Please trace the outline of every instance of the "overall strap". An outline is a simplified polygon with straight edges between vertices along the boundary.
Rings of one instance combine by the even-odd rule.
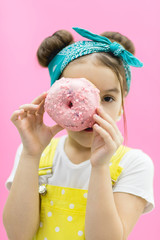
[[[117,150],[115,154],[112,157],[110,161],[111,165],[110,166],[110,173],[112,181],[112,185],[113,185],[117,182],[118,178],[120,175],[123,169],[119,164],[121,160],[126,153],[132,149],[123,145],[121,145]]]
[[[52,173],[52,171],[53,161],[57,145],[60,139],[61,138],[53,138],[50,143],[45,149],[42,154],[40,159],[39,170],[39,175],[45,175],[51,173]],[[119,177],[123,170],[123,169],[119,164],[121,160],[125,154],[126,153],[131,150],[131,148],[121,145],[117,150],[115,154],[112,157],[110,161],[111,165],[109,166],[110,168],[110,176],[111,174],[112,185],[114,185],[117,181]]]
[[[42,154],[40,159],[39,170],[39,175],[45,175],[49,173],[53,173],[52,172],[53,161],[57,145],[60,139],[61,138],[53,138],[49,144],[44,150]]]

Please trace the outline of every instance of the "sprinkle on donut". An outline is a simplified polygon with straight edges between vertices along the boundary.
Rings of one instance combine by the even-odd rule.
[[[93,116],[96,110],[100,103],[99,89],[96,88],[91,82],[84,78],[61,78],[54,83],[48,92],[45,102],[45,110],[52,119],[57,123],[64,128],[68,130],[75,131],[81,131],[87,128],[91,128],[95,122]]]

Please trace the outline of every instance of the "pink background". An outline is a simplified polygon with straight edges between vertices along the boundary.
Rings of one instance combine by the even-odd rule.
[[[160,233],[158,230],[160,219],[160,183],[159,174],[160,170],[159,163],[159,152],[158,148],[160,128],[159,126],[160,118],[160,96],[159,91],[160,87],[159,74],[159,47],[160,37],[159,24],[160,20],[159,9],[160,5],[158,0],[136,0],[132,1],[124,0],[119,1],[93,0],[95,1],[88,0],[74,1],[76,0],[58,1],[49,0],[43,1],[35,1],[31,0],[23,1],[18,0],[12,1],[1,0],[0,5],[0,27],[1,31],[0,44],[1,48],[0,67],[1,78],[0,82],[1,112],[1,122],[0,126],[1,140],[1,164],[0,185],[1,189],[0,198],[0,239],[7,240],[7,236],[2,223],[2,211],[8,195],[8,192],[4,185],[12,169],[16,150],[21,141],[17,130],[10,120],[12,113],[22,104],[31,102],[37,96],[50,88],[50,80],[48,70],[39,66],[36,57],[36,52],[39,45],[43,39],[60,29],[66,29],[72,32],[75,36],[75,40],[80,40],[79,35],[74,33],[71,27],[75,26],[85,28],[98,34],[107,31],[118,31],[127,36],[135,43],[136,49],[136,55],[144,64],[144,68],[132,68],[132,80],[130,93],[126,100],[126,111],[128,131],[128,146],[141,149],[149,155],[153,160],[155,168],[154,189],[155,202],[156,206],[153,212],[141,216],[129,237],[128,240],[143,239],[148,240],[152,239],[156,240],[160,239]],[[54,123],[45,115],[45,122],[50,125]],[[122,120],[118,125],[122,128]],[[67,132],[63,131],[61,135]]]

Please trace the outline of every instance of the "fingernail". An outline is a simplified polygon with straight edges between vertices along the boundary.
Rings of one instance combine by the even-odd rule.
[[[98,117],[98,115],[96,114],[94,114],[93,117],[94,118]]]
[[[98,124],[94,124],[93,127],[94,128],[99,128],[99,125]]]

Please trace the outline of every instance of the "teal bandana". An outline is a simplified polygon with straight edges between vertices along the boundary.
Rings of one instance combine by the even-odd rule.
[[[58,80],[64,69],[69,63],[70,62],[82,56],[98,52],[112,52],[115,56],[120,58],[122,61],[124,66],[127,84],[128,89],[128,93],[130,89],[131,77],[131,71],[130,66],[138,67],[142,67],[143,63],[141,62],[128,51],[121,45],[119,43],[115,42],[112,43],[108,38],[103,36],[97,35],[92,33],[87,30],[79,28],[73,28],[74,30],[82,36],[88,39],[93,40],[91,41],[79,41],[69,45],[61,50],[51,61],[48,66],[49,72],[51,79],[51,86],[57,80]]]

